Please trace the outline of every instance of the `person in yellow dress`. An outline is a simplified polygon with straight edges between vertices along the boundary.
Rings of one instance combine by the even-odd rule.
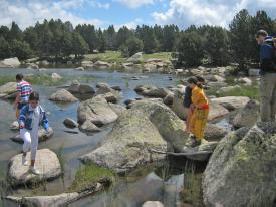
[[[193,135],[194,141],[193,146],[199,145],[204,139],[205,128],[207,123],[209,111],[209,105],[208,100],[204,92],[202,85],[198,83],[197,79],[193,77],[192,77],[188,79],[189,86],[192,88],[192,101],[191,110],[192,112],[189,125],[190,131]]]

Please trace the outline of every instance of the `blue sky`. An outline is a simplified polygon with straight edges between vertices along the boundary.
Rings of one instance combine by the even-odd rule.
[[[0,25],[11,25],[12,20],[17,22],[21,28],[25,28],[45,19],[58,18],[64,21],[70,21],[75,26],[80,23],[88,23],[93,24],[98,27],[105,28],[109,25],[113,24],[117,28],[124,25],[130,28],[135,28],[136,25],[146,24],[150,25],[157,24],[176,24],[183,29],[192,24],[199,25],[205,24],[218,25],[226,28],[236,13],[242,9],[248,9],[252,15],[258,10],[262,9],[266,11],[272,18],[276,18],[276,5],[275,0],[185,0],[0,0]]]

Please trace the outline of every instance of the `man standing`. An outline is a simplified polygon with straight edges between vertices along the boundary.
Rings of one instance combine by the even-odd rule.
[[[274,54],[275,50],[272,37],[268,36],[267,32],[263,30],[259,30],[256,35],[256,40],[257,42],[260,46],[260,66],[261,70],[260,73],[261,77],[260,82],[260,103],[261,121],[264,122],[268,122],[275,121],[276,109],[276,66],[274,62],[275,55]]]
[[[30,83],[29,83],[23,79],[23,75],[22,74],[18,74],[16,75],[17,89],[16,87],[17,93],[16,98],[14,103],[14,107],[16,110],[16,118],[18,119],[20,112],[20,111],[24,106],[28,104],[29,99],[29,95],[30,95],[32,91],[32,87],[31,87]]]

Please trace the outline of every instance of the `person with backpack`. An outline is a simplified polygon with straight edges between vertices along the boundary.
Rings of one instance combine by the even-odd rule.
[[[275,121],[276,109],[276,76],[275,47],[273,42],[273,38],[264,30],[259,30],[256,34],[256,40],[260,48],[260,104],[260,117],[262,122],[271,122]]]
[[[20,112],[21,109],[28,104],[29,95],[30,95],[32,91],[32,87],[30,83],[24,80],[23,74],[20,73],[16,75],[16,79],[17,85],[16,89],[17,91],[16,97],[14,103],[14,109],[16,109],[16,118],[18,119]]]
[[[193,136],[192,135],[193,142],[191,146],[191,147],[195,147],[199,145],[204,141],[206,141],[204,138],[205,130],[208,118],[209,110],[209,102],[207,97],[204,92],[202,84],[200,83],[196,77],[192,77],[188,79],[189,87],[192,88],[192,93],[191,100],[192,98],[192,103],[190,107],[192,112],[191,111],[191,116],[189,122],[189,129]]]
[[[192,101],[192,89],[189,85],[185,87],[184,99],[183,103],[186,115],[187,115],[186,120],[186,132],[190,132],[190,120],[192,113],[192,107],[191,109]],[[203,86],[204,82],[205,84],[205,79],[201,76],[197,75],[193,77],[197,79],[197,81],[198,85]]]
[[[48,120],[47,120],[45,112],[39,104],[39,95],[37,92],[33,91],[30,95],[29,97],[29,101],[28,105],[24,106],[21,111],[19,117],[20,137],[24,140],[23,149],[22,164],[25,165],[29,165],[28,161],[26,160],[26,156],[28,151],[31,150],[31,160],[30,167],[29,171],[35,175],[39,175],[40,174],[39,170],[34,167],[35,163],[36,153],[38,145],[38,132],[40,124],[44,129],[45,129],[48,134],[50,132],[49,127]]]

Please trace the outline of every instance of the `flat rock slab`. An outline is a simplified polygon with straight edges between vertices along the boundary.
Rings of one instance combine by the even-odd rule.
[[[45,141],[52,137],[54,133],[52,128],[50,128],[49,131],[49,133],[45,133],[47,132],[43,129],[39,129],[38,135],[39,139],[39,142]],[[19,134],[16,135],[16,136],[9,138],[13,141],[19,143],[23,143],[23,139],[21,138]]]
[[[88,196],[88,195],[99,191],[103,189],[103,185],[99,183],[96,183],[94,187],[83,192],[79,192],[65,193],[60,194],[51,196],[43,196],[23,197],[7,196],[5,199],[9,200],[15,203],[26,206],[39,207],[50,207],[48,206],[55,207],[66,206],[71,203],[83,197]]]
[[[23,184],[27,184],[33,182],[33,181],[38,182],[42,182],[42,181],[54,179],[61,175],[61,168],[60,163],[56,154],[50,150],[48,149],[42,149],[37,151],[36,158],[35,167],[39,170],[41,174],[40,175],[36,175],[29,173],[29,166],[24,166],[22,163],[22,154],[14,155],[16,156],[12,157],[9,163],[8,178],[12,185],[15,186]],[[28,152],[27,155],[27,160],[30,160],[30,152]]]

